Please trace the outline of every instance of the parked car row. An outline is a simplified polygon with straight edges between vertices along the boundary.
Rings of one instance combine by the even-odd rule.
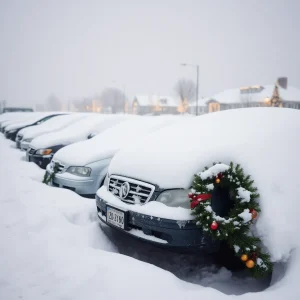
[[[219,251],[220,243],[213,240],[197,226],[191,214],[190,205],[187,195],[196,173],[215,161],[242,163],[249,173],[256,174],[260,170],[259,179],[266,168],[259,168],[263,160],[266,166],[272,165],[270,151],[280,152],[280,136],[274,136],[273,128],[281,128],[282,122],[296,122],[299,113],[290,111],[286,119],[285,110],[255,108],[227,111],[197,117],[169,116],[149,116],[107,115],[80,113],[53,116],[53,113],[39,118],[49,118],[39,125],[37,117],[20,121],[15,119],[10,128],[19,128],[16,137],[16,146],[22,150],[26,150],[26,159],[45,169],[53,187],[69,189],[85,197],[95,197],[97,212],[100,221],[124,233],[155,244],[178,248],[204,249],[210,252]],[[259,148],[260,153],[255,156],[251,150]],[[213,210],[218,211],[219,199],[214,205]],[[259,147],[262,141],[269,146],[264,148]],[[253,115],[257,117],[253,123]],[[5,134],[8,139],[12,135]],[[216,195],[215,189],[211,195]],[[3,122],[0,117],[1,127]],[[270,144],[275,147],[270,149]],[[28,118],[25,114],[22,118]],[[269,127],[271,121],[273,127]]]

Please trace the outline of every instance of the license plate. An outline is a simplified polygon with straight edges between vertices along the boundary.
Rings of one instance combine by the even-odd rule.
[[[107,205],[106,214],[106,219],[107,223],[111,224],[117,227],[125,230],[127,226],[127,213],[124,211],[108,206]]]
[[[26,152],[26,161],[30,162],[28,161],[30,161],[28,152]]]

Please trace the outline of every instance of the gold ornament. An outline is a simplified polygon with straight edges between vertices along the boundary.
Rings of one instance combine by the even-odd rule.
[[[248,260],[248,255],[244,254],[241,256],[241,260],[245,262]]]
[[[255,264],[253,260],[248,260],[246,263],[247,268],[251,269],[252,268],[256,265]]]
[[[214,181],[218,184],[220,183],[220,179],[218,178]]]

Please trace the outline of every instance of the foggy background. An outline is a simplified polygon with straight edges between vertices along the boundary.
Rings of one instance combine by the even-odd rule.
[[[54,94],[63,102],[82,97],[98,95],[107,87],[116,87],[125,92],[128,98],[138,94],[176,95],[174,88],[177,80],[182,77],[195,80],[195,68],[181,67],[179,63],[191,63],[200,65],[199,97],[209,96],[226,89],[255,84],[274,84],[278,76],[288,76],[289,85],[300,87],[300,46],[299,35],[300,21],[299,17],[300,1],[258,0],[245,1],[235,0],[182,0],[140,1],[136,0],[116,1],[99,1],[54,0],[50,1],[26,0],[0,0],[0,101],[6,100],[7,105],[34,106]]]

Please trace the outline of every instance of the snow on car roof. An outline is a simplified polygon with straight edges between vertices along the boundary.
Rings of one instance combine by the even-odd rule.
[[[13,129],[21,127],[26,126],[32,125],[33,123],[37,122],[43,118],[44,118],[51,115],[55,114],[59,114],[60,113],[46,112],[43,112],[39,113],[30,113],[33,114],[32,117],[29,118],[16,123],[12,124],[8,126],[7,126],[6,130],[13,130]]]
[[[184,118],[172,116],[145,117],[137,116],[135,118],[118,124],[96,136],[92,139],[80,142],[61,149],[54,156],[53,160],[58,160],[66,164],[72,165],[83,166],[89,163],[102,159],[111,157],[122,147],[139,140],[144,136],[153,131],[155,131],[163,127],[182,120],[187,120],[188,118],[184,117]]]
[[[190,119],[185,124],[175,124],[138,140],[125,147],[115,156],[110,165],[109,172],[133,177],[157,184],[164,188],[186,188],[190,186],[194,174],[206,165],[216,161],[222,161],[228,164],[231,160],[242,163],[248,171],[253,171],[254,166],[260,163],[263,158],[268,162],[271,158],[270,153],[280,153],[282,145],[277,145],[279,141],[284,140],[294,144],[290,137],[297,134],[300,112],[295,110],[270,108],[248,108],[220,112],[204,115]],[[283,127],[290,129],[285,133]],[[258,151],[258,155],[252,155]]]
[[[7,120],[15,120],[25,118],[31,115],[31,116],[35,113],[29,112],[7,112],[9,113],[1,114],[0,117],[0,123]]]
[[[34,138],[40,135],[59,130],[84,117],[83,116],[82,114],[69,114],[67,115],[63,115],[54,117],[39,125],[25,128],[20,131],[19,134],[22,134],[24,139],[29,138]]]
[[[58,131],[52,132],[39,136],[32,141],[30,146],[37,149],[54,146],[55,145],[66,145],[74,143],[83,140],[87,139],[88,135],[93,131],[95,127],[103,122],[103,130],[113,125],[108,122],[105,128],[105,120],[109,121],[111,116],[104,115],[98,114],[82,114],[80,118],[74,122],[66,127]],[[124,116],[114,116],[115,120],[124,118]],[[101,130],[101,128],[98,129]]]

